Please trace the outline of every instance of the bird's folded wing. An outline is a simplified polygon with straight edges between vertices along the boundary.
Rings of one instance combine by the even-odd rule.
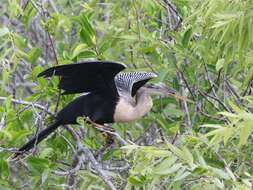
[[[154,73],[150,72],[128,72],[124,73],[119,73],[115,78],[115,83],[119,94],[123,94],[134,97],[135,95],[139,88],[140,88],[151,79],[156,77],[158,76]]]
[[[122,64],[114,62],[102,61],[85,61],[87,62],[82,62],[70,64],[56,66],[48,69],[40,73],[38,77],[44,76],[43,77],[60,76],[59,88],[63,89],[65,94],[79,93],[86,92],[96,91],[97,90],[115,88],[114,79],[115,75],[127,67]]]

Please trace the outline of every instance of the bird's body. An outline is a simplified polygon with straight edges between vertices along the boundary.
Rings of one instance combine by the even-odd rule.
[[[57,114],[56,119],[57,120],[61,120],[62,124],[76,124],[76,121],[77,117],[89,117],[89,119],[96,123],[100,124],[109,123],[113,123],[114,119],[113,118],[113,114],[117,103],[119,98],[117,96],[113,97],[108,94],[103,94],[95,92],[91,92],[93,93],[89,93],[86,95],[82,95],[78,97],[71,102],[66,106]]]
[[[157,76],[151,72],[130,72],[126,73],[120,72],[126,67],[123,65],[115,62],[95,61],[88,61],[90,62],[85,62],[58,66],[47,69],[37,76],[50,77],[55,75],[60,77],[59,88],[64,90],[63,94],[86,93],[75,99],[66,106],[56,115],[54,123],[43,130],[35,137],[19,149],[19,152],[15,154],[15,157],[22,153],[31,149],[34,145],[39,143],[61,125],[70,124],[76,124],[77,117],[85,117],[95,123],[100,124],[119,122],[130,122],[142,117],[149,112],[152,107],[152,100],[150,96],[154,94],[174,94],[173,90],[159,86],[152,86],[146,87],[144,86],[148,81]]]

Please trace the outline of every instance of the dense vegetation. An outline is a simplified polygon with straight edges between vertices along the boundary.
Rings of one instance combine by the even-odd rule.
[[[1,0],[0,9],[0,160],[0,189],[128,189],[189,189],[193,190],[212,189],[223,189],[246,190],[252,189],[253,173],[253,143],[252,139],[253,119],[253,66],[253,0],[247,0],[109,0],[37,0]],[[152,112],[142,119],[132,123],[111,125],[116,131],[116,144],[103,151],[105,140],[102,134],[79,119],[80,125],[61,127],[56,133],[33,149],[32,153],[18,161],[13,161],[9,159],[13,152],[30,138],[39,130],[47,126],[56,112],[73,99],[73,95],[59,97],[56,77],[51,80],[36,77],[44,69],[57,64],[64,64],[87,59],[113,60],[125,63],[129,70],[143,70],[156,72],[159,77],[152,82],[162,82],[178,90],[183,96],[187,97],[188,101],[177,101],[172,98],[155,97]]]

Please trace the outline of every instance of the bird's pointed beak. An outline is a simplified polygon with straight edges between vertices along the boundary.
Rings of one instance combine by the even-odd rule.
[[[186,97],[181,96],[176,90],[170,87],[166,87],[168,92],[167,91],[168,94],[166,95],[171,96],[178,100],[186,100]]]
[[[146,85],[148,88],[153,89],[154,93],[154,94],[158,94],[166,96],[170,96],[173,97],[178,100],[187,100],[187,98],[182,96],[174,89],[170,87],[168,87],[164,84],[163,83],[160,83],[156,84],[150,84]]]

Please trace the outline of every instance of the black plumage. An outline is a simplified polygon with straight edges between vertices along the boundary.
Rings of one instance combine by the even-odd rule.
[[[22,153],[29,150],[44,139],[50,134],[57,129],[58,126],[66,124],[76,124],[77,117],[82,116],[88,117],[91,121],[99,124],[110,123],[114,122],[113,118],[116,106],[119,100],[121,93],[127,93],[134,96],[140,87],[144,85],[149,80],[155,76],[155,74],[148,72],[141,72],[123,73],[117,74],[125,68],[125,65],[113,62],[103,61],[88,61],[86,62],[81,62],[73,64],[62,65],[50,68],[40,73],[37,77],[47,77],[58,76],[60,77],[59,88],[64,90],[63,94],[84,93],[88,94],[82,95],[71,102],[60,111],[56,116],[54,123],[41,131],[36,137],[34,137],[23,146],[19,150],[14,156],[15,158]]]
[[[113,87],[116,91],[115,87],[114,78],[116,74],[125,69],[125,65],[113,62],[103,61],[87,61],[85,62],[81,62],[73,64],[62,65],[50,68],[40,73],[37,77],[44,77],[59,76],[60,78],[59,88],[64,90],[64,94],[69,94],[86,92],[90,92],[100,90],[111,90]]]

